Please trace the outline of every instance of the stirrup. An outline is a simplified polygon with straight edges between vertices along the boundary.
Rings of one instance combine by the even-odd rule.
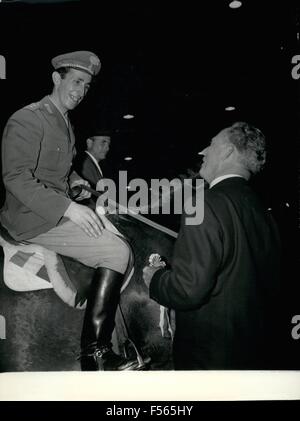
[[[104,371],[114,371],[133,370],[137,370],[139,365],[137,360],[128,358],[115,353],[110,346],[103,346],[98,348],[95,352],[95,357],[97,358],[98,364],[102,367]]]

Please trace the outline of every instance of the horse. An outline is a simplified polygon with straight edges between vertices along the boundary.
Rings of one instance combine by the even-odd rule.
[[[2,274],[0,278],[0,321],[4,331],[0,337],[0,372],[38,371],[77,371],[81,369],[78,359],[86,293],[95,269],[89,268],[70,258],[57,255],[42,248],[19,244],[6,236],[2,228],[0,240],[3,250],[1,258]],[[167,260],[171,259],[174,242],[177,235],[174,231],[162,226],[143,216],[129,213],[109,215],[109,222],[126,238],[132,249],[134,258],[134,271],[130,273],[130,281],[123,284],[113,337],[113,346],[118,352],[135,353],[141,364],[151,370],[173,370],[172,351],[173,334],[175,328],[174,313],[149,298],[149,292],[142,278],[142,268],[149,263],[149,256],[153,253],[157,253]]]

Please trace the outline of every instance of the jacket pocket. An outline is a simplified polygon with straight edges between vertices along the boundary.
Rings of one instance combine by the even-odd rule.
[[[60,146],[56,146],[54,144],[51,148],[47,147],[48,148],[42,148],[39,159],[38,166],[39,170],[56,171],[57,171],[61,163],[65,163],[67,155],[65,150],[64,152]]]

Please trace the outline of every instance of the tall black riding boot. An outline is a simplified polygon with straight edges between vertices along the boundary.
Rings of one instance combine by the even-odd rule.
[[[82,371],[108,370],[134,370],[138,365],[138,360],[130,360],[114,353],[112,349],[111,339],[113,330],[115,325],[115,317],[117,308],[120,298],[120,291],[123,279],[123,275],[107,268],[98,268],[90,287],[84,319],[81,340],[81,367]]]

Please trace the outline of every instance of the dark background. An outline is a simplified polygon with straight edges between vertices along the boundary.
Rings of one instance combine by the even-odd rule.
[[[299,81],[292,79],[292,57],[300,52],[299,34],[300,30],[299,8],[300,2],[288,1],[278,3],[260,0],[246,0],[240,9],[228,8],[229,1],[167,3],[141,2],[137,4],[130,2],[48,1],[0,2],[0,54],[6,58],[6,80],[0,80],[0,133],[9,117],[18,108],[39,100],[52,90],[50,59],[59,54],[76,50],[90,50],[99,55],[103,66],[97,81],[85,100],[71,115],[77,137],[77,148],[82,150],[87,135],[98,128],[108,127],[113,130],[112,147],[105,164],[105,174],[116,178],[118,170],[128,170],[128,178],[174,178],[200,166],[199,153],[216,133],[233,122],[243,120],[255,125],[263,131],[268,141],[268,163],[264,172],[252,181],[253,186],[261,196],[277,221],[282,235],[284,255],[283,266],[283,304],[289,344],[295,349],[295,341],[290,338],[291,317],[295,314],[300,314],[298,262],[299,198],[298,190],[300,101]],[[171,228],[178,229],[178,220],[163,217],[160,221]],[[122,116],[129,113],[134,114],[135,119],[125,120]],[[225,106],[236,106],[236,111],[225,111]],[[127,156],[133,157],[131,161],[123,160]],[[1,188],[1,201],[5,196]]]
[[[132,2],[46,1],[8,2],[0,3],[0,53],[6,58],[7,70],[6,80],[1,80],[0,115],[0,131],[2,131],[8,117],[20,107],[39,100],[52,90],[50,58],[61,53],[83,49],[94,51],[101,59],[102,67],[98,80],[86,99],[71,115],[76,130],[78,150],[84,146],[85,137],[95,128],[109,127],[114,130],[113,144],[106,162],[106,175],[116,175],[118,170],[128,170],[128,180],[136,177],[148,179],[166,177],[170,179],[186,172],[188,168],[198,168],[200,163],[198,152],[204,148],[218,131],[237,120],[243,120],[258,126],[266,135],[269,147],[269,161],[265,172],[254,181],[270,207],[295,206],[298,150],[298,97],[299,83],[291,78],[291,58],[300,51],[297,36],[299,21],[297,3],[286,2],[277,6],[266,1],[244,1],[241,9],[228,8],[229,0],[215,2],[203,2],[198,6],[184,5],[164,6],[141,2],[139,7]],[[125,120],[122,116],[129,113],[134,114],[135,119]],[[235,105],[236,111],[224,111],[227,105]],[[134,157],[131,161],[123,161],[126,156]]]

